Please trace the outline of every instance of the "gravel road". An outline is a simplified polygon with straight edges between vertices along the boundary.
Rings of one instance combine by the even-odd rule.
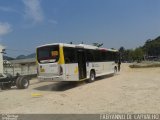
[[[31,80],[31,84],[28,89],[20,90],[15,87],[9,90],[0,91],[0,113],[17,113],[15,114],[22,113],[61,113],[160,113],[160,68],[148,68],[132,69],[128,67],[128,64],[122,64],[122,68],[121,72],[114,76],[106,76],[102,78],[98,78],[98,80],[92,83],[80,82],[76,82],[72,83],[68,82],[40,82],[36,79]]]

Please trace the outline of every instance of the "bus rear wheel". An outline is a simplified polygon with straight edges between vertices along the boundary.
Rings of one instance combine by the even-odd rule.
[[[95,81],[95,72],[92,70],[90,73],[90,77],[88,81],[90,83]]]

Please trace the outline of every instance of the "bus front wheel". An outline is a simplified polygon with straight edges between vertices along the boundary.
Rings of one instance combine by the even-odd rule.
[[[115,67],[114,70],[114,75],[118,74],[117,73],[117,67]]]

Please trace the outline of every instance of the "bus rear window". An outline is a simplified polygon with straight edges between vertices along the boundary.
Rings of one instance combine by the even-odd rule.
[[[59,59],[59,46],[57,45],[52,45],[54,46],[49,46],[41,47],[37,49],[37,58],[39,63],[53,63],[58,61]]]

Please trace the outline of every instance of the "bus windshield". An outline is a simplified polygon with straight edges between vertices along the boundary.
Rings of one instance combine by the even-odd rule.
[[[59,59],[59,45],[54,45],[50,46],[47,46],[41,47],[37,49],[37,59],[39,63],[53,63],[58,61]]]

